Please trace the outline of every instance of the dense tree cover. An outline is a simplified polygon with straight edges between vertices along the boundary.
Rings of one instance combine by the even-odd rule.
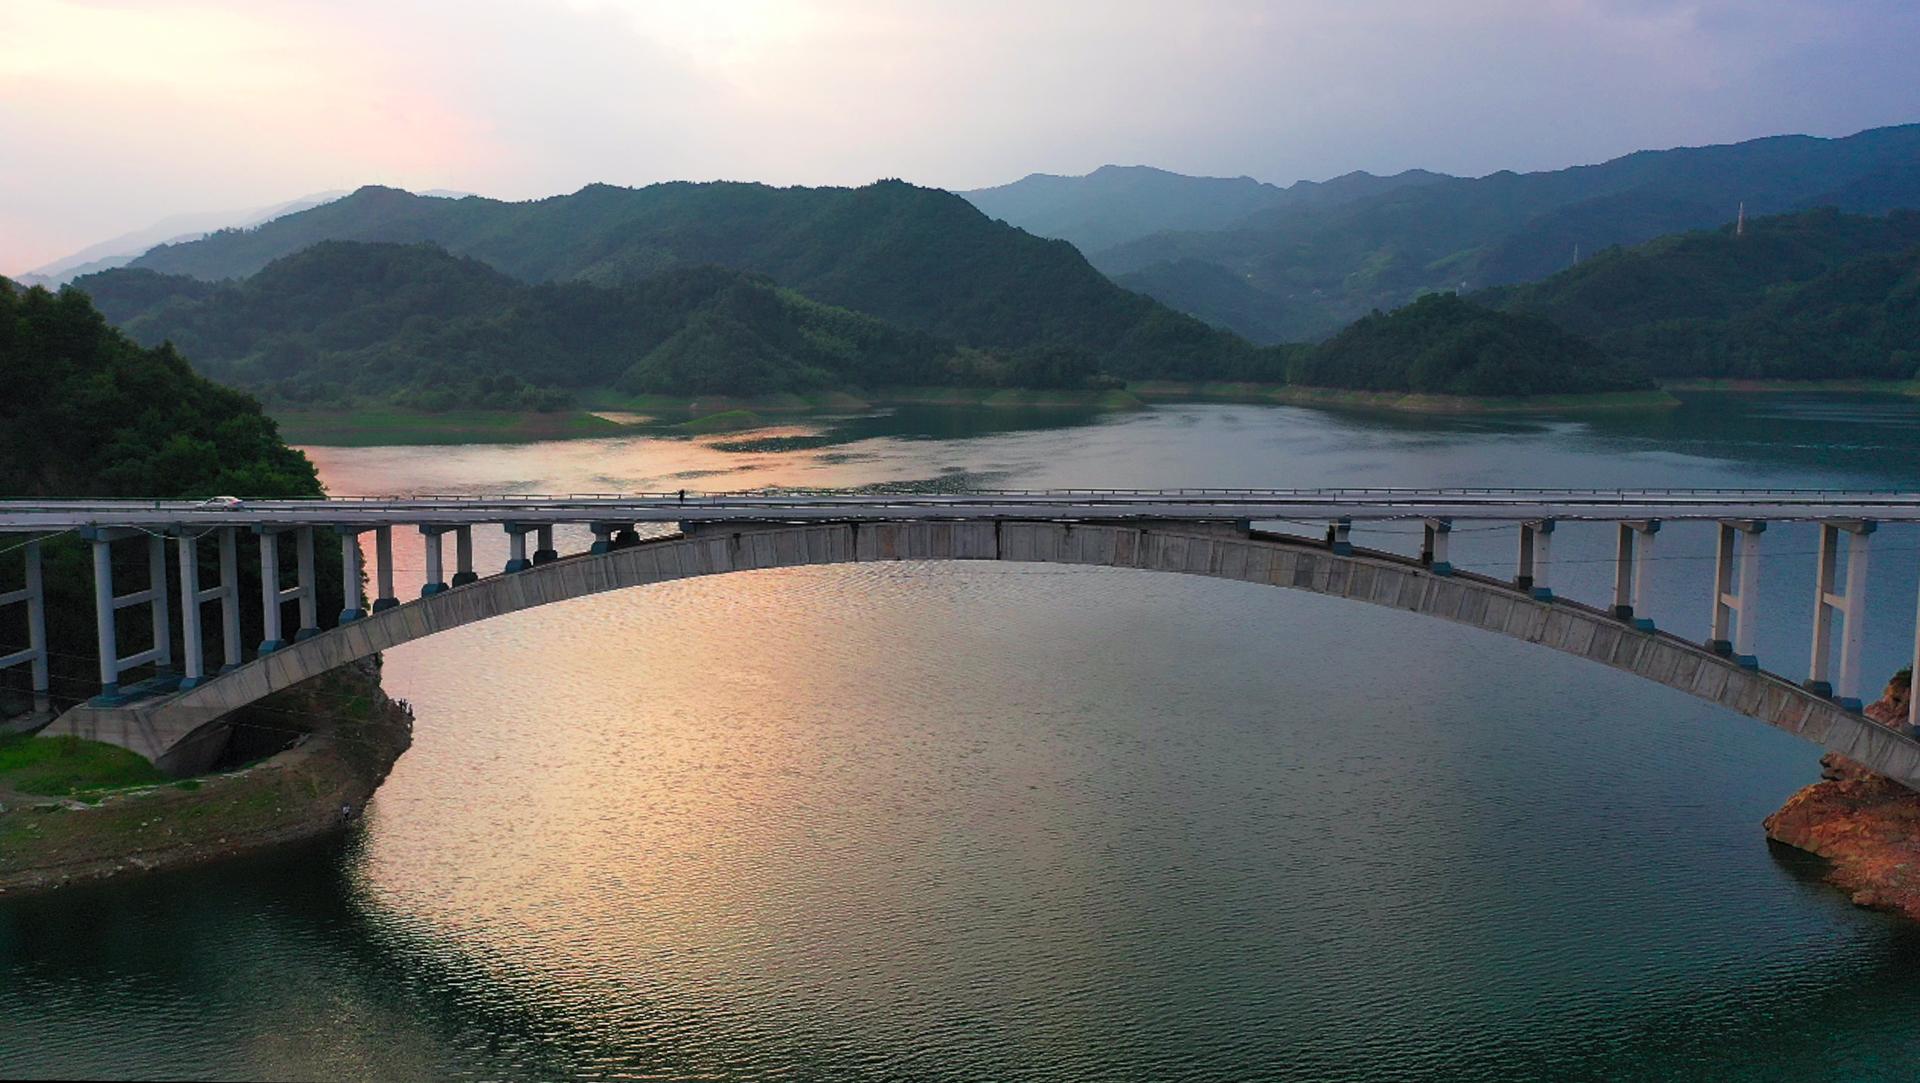
[[[1320,346],[1294,353],[1290,376],[1295,383],[1311,386],[1472,396],[1498,396],[1604,392],[1651,387],[1651,380],[1615,362],[1588,342],[1541,318],[1499,312],[1449,294],[1429,294],[1389,314],[1375,313],[1359,320]]]
[[[525,283],[630,286],[673,271],[713,265],[760,275],[807,298],[975,349],[1009,351],[1042,346],[1074,347],[1094,354],[1104,371],[1123,377],[1256,378],[1263,359],[1246,342],[1114,285],[1065,242],[1044,240],[988,218],[959,196],[889,180],[860,188],[775,188],[754,183],[662,184],[636,190],[595,184],[570,195],[525,203],[426,198],[391,189],[365,187],[347,198],[244,231],[224,231],[192,243],[155,248],[133,266],[210,280],[244,277],[322,241],[432,242]],[[694,336],[711,345],[721,341],[710,328]]]
[[[1145,166],[1106,165],[1083,177],[1033,174],[1006,185],[958,193],[985,213],[1040,236],[1066,240],[1090,254],[1161,232],[1226,229],[1255,213],[1279,207],[1324,209],[1399,187],[1439,179],[1442,175],[1414,169],[1387,178],[1358,171],[1323,182],[1303,180],[1285,188],[1247,178],[1192,177]]]
[[[1611,250],[1541,282],[1483,292],[1475,299],[1512,312],[1542,316],[1587,337],[1609,353],[1658,375],[1788,379],[1851,378],[1912,379],[1920,367],[1920,213],[1897,212],[1881,217],[1848,215],[1825,209],[1750,221],[1743,236],[1728,227],[1664,238],[1636,248]]]
[[[172,342],[215,378],[259,390],[273,401],[312,405],[383,399],[420,407],[550,408],[565,403],[572,392],[609,387],[629,392],[757,394],[815,388],[950,384],[1083,387],[1100,376],[1099,359],[1070,344],[1044,344],[1012,350],[969,350],[853,312],[815,303],[762,277],[715,267],[683,268],[616,285],[576,281],[524,284],[474,259],[457,257],[435,246],[325,242],[273,263],[249,279],[215,286],[188,278],[126,268],[77,281],[141,342]],[[1178,327],[1159,333],[1171,351],[1182,347]],[[1193,348],[1204,352],[1214,336],[1204,331]],[[1073,368],[1058,363],[1061,350],[1078,358]]]
[[[81,292],[18,288],[0,279],[0,385],[10,390],[0,396],[0,498],[160,497],[181,499],[232,493],[243,497],[312,497],[322,495],[315,471],[303,454],[286,446],[253,398],[200,378],[171,347],[142,348],[109,326]],[[70,701],[91,693],[96,670],[90,558],[81,542],[64,535],[45,543],[49,630],[57,696]],[[141,545],[116,545],[115,574],[123,584],[144,583],[147,571]],[[337,555],[321,552],[323,606],[339,606]],[[146,621],[123,622],[122,652],[134,653],[149,644]],[[22,692],[26,675],[24,668],[0,672],[0,700]],[[17,585],[21,572],[18,556],[0,558],[0,591]],[[19,628],[10,622],[0,632],[0,655],[25,645]],[[248,612],[246,633],[257,642],[259,614]],[[212,545],[207,545],[205,575],[217,578]],[[244,597],[257,597],[257,569],[250,589]]]
[[[1272,206],[1223,229],[1162,233],[1089,255],[1098,268],[1173,305],[1263,342],[1322,337],[1370,309],[1394,307],[1430,290],[1469,290],[1535,280],[1570,266],[1576,250],[1587,255],[1677,232],[1733,221],[1742,202],[1753,217],[1829,205],[1864,214],[1920,206],[1920,125],[1906,125],[1831,140],[1792,136],[1721,146],[1642,152],[1597,165],[1530,174],[1502,172],[1475,179],[1441,178],[1391,189],[1332,206]]]

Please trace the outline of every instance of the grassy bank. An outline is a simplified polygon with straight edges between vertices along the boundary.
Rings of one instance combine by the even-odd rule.
[[[142,758],[113,746],[61,738],[10,738],[0,752],[0,893],[39,891],[70,883],[203,863],[333,831],[361,808],[411,739],[411,716],[381,692],[375,667],[347,666],[275,695],[243,713],[238,723],[254,733],[300,731],[305,739],[251,766],[183,780],[166,779]]]

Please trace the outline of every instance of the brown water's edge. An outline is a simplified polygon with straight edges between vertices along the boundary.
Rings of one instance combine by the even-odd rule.
[[[1826,860],[1825,882],[1847,893],[1854,904],[1920,921],[1920,795],[1845,758],[1829,752],[1822,760],[1822,780],[1800,790],[1763,822],[1769,839]],[[1904,673],[1893,680],[1880,698],[1863,712],[1870,718],[1893,729],[1907,725],[1910,681]]]
[[[370,660],[327,673],[263,701],[237,718],[236,733],[242,739],[293,737],[292,745],[242,769],[107,795],[94,804],[65,798],[10,799],[0,814],[0,895],[17,896],[78,884],[206,864],[328,834],[352,822],[412,740],[411,708],[388,697],[380,687],[378,662]]]

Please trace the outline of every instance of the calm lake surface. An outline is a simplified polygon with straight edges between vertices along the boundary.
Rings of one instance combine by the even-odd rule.
[[[1393,611],[1248,585],[1108,570],[895,565],[750,573],[577,601],[470,627],[390,652],[385,683],[418,711],[415,744],[347,839],[205,871],[0,904],[0,1075],[436,1079],[1910,1079],[1920,1076],[1920,930],[1853,908],[1804,860],[1768,847],[1759,821],[1816,774],[1818,749],[1729,712],[1566,656]],[[1671,413],[1585,420],[1410,420],[1248,406],[1183,406],[1126,414],[915,410],[701,440],[628,439],[512,447],[312,449],[332,492],[599,492],[795,485],[917,487],[1434,485],[1920,487],[1920,400],[1706,395]],[[1798,676],[1811,614],[1812,531],[1778,527],[1766,535],[1761,663]],[[1877,687],[1911,649],[1920,531],[1886,527],[1875,538],[1868,680]],[[1671,525],[1661,536],[1659,624],[1694,638],[1706,634],[1710,528]],[[1599,601],[1610,583],[1608,528],[1562,526],[1555,548],[1560,593]],[[1506,571],[1512,532],[1460,530],[1455,563]],[[1417,548],[1406,527],[1362,533],[1362,544]],[[494,567],[505,545],[487,537],[480,560]]]

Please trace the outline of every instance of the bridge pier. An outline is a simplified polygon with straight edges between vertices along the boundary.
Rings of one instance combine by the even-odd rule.
[[[293,593],[298,602],[300,624],[295,633],[295,641],[301,641],[319,634],[317,612],[315,527],[299,527],[296,532],[296,569],[297,583]]]
[[[1766,522],[1748,520],[1721,521],[1718,526],[1712,612],[1707,646],[1720,655],[1730,657],[1745,668],[1758,668],[1755,643],[1757,631],[1760,536],[1766,529]]]
[[[237,667],[241,661],[238,601],[237,546],[234,528],[219,528],[220,584],[203,590],[200,584],[198,543],[200,536],[183,530],[176,539],[180,573],[183,676],[178,688],[185,690],[193,688],[206,681],[202,624],[202,606],[209,601],[220,601],[222,610],[222,644],[225,663],[222,671]]]
[[[1345,555],[1350,554],[1353,550],[1350,538],[1351,532],[1351,518],[1340,518],[1330,525],[1328,532],[1327,541],[1329,547],[1334,554]]]
[[[1435,575],[1444,576],[1453,574],[1449,556],[1449,547],[1452,524],[1451,519],[1426,519],[1424,526],[1421,562]]]
[[[1636,617],[1636,613],[1644,613],[1650,590],[1654,542],[1661,525],[1658,520],[1642,520],[1617,523],[1617,539],[1613,615],[1644,631],[1654,631],[1654,621],[1643,616]]]
[[[1868,565],[1868,540],[1877,526],[1870,520],[1820,522],[1820,539],[1816,567],[1816,597],[1810,674],[1805,686],[1820,694],[1829,695],[1848,710],[1860,710],[1860,673],[1865,621],[1866,586]],[[1846,534],[1846,580],[1841,593],[1835,593],[1840,535]],[[1840,655],[1837,670],[1830,668],[1833,635],[1832,618],[1837,613],[1841,616]]]
[[[121,688],[120,677],[124,671],[149,662],[155,666],[155,676],[148,684],[154,691],[169,690],[178,683],[172,671],[171,626],[167,585],[166,545],[163,536],[129,529],[82,527],[80,535],[93,546],[95,603],[101,691],[93,700],[96,705],[113,706],[126,702],[129,697]],[[146,589],[122,595],[115,595],[111,559],[112,541],[141,534],[147,537],[149,583]],[[119,657],[116,621],[117,610],[143,604],[149,606],[154,644],[147,650],[127,657]]]
[[[34,539],[24,544],[24,581],[21,589],[0,594],[0,608],[20,604],[25,606],[27,641],[25,648],[0,657],[0,670],[24,663],[30,667],[30,685],[34,713],[51,710],[50,675],[46,633],[45,604],[40,539]]]
[[[445,591],[448,587],[444,579],[441,536],[446,528],[432,525],[420,525],[419,529],[424,538],[425,579],[420,596],[425,597]]]
[[[550,563],[558,560],[559,556],[554,545],[553,527],[549,525],[542,525],[537,528],[537,548],[533,556],[533,561],[535,565]]]
[[[502,524],[509,541],[509,559],[503,569],[504,573],[510,574],[526,570],[534,565],[527,557],[526,536],[533,528],[512,521]]]
[[[1551,518],[1520,523],[1516,577],[1514,581],[1516,588],[1530,593],[1535,599],[1546,601],[1553,598],[1549,580],[1551,564],[1551,542],[1555,523]]]
[[[283,597],[280,586],[280,572],[278,534],[274,529],[255,527],[259,540],[261,587],[261,601],[263,612],[263,638],[256,654],[267,655],[287,645],[282,637],[282,608]]]
[[[392,527],[383,525],[375,528],[377,577],[377,592],[371,606],[372,612],[377,613],[396,607],[399,603],[394,590],[392,534]]]
[[[339,616],[338,623],[345,624],[361,619],[366,615],[360,608],[362,570],[362,552],[358,541],[363,528],[350,526],[334,526],[341,539],[342,565],[343,609]]]
[[[456,562],[456,570],[451,582],[456,587],[477,581],[478,577],[473,564],[472,529],[468,524],[454,527]]]

